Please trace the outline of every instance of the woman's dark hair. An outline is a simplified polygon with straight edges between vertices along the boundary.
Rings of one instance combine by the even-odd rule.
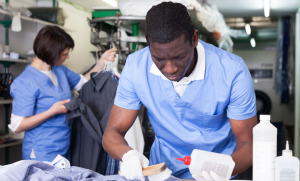
[[[52,67],[54,66],[56,62],[60,59],[62,53],[66,48],[70,48],[73,49],[74,47],[74,41],[70,35],[60,28],[56,26],[51,26],[47,25],[40,30],[36,37],[34,41],[34,45],[33,46],[34,52],[38,58],[45,62]]]
[[[177,37],[178,39],[181,35],[185,35],[185,40],[190,42],[192,46],[192,39],[195,30],[188,12],[186,7],[179,3],[167,2],[163,2],[155,6],[154,6],[147,12],[145,24],[145,34],[147,42],[150,46],[150,41],[153,43],[158,43],[165,44],[174,41]]]

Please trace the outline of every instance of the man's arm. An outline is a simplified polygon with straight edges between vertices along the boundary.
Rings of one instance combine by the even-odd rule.
[[[123,155],[126,153],[130,150],[132,150],[132,148],[128,146],[128,144],[124,138],[124,137],[126,133],[133,124],[138,114],[138,110],[130,110],[121,108],[115,105],[113,105],[107,125],[104,133],[103,140],[103,146],[104,148],[111,157],[118,160],[122,160]]]
[[[249,119],[245,120],[237,120],[229,119],[230,121],[231,127],[235,136],[236,140],[236,149],[232,155],[231,156],[235,163],[235,167],[232,174],[233,175],[239,174],[246,170],[252,165],[253,153],[253,138],[252,131],[253,127],[257,124],[257,117],[255,114],[255,116]]]

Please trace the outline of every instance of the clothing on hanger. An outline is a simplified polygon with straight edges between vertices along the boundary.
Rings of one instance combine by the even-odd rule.
[[[107,162],[107,154],[102,145],[102,138],[110,113],[112,107],[114,103],[114,99],[118,84],[109,72],[103,72],[95,76],[96,72],[91,74],[91,80],[84,85],[81,90],[78,98],[74,98],[64,106],[71,111],[66,114],[66,120],[73,119],[71,139],[71,165],[90,169],[104,175],[106,174]]]

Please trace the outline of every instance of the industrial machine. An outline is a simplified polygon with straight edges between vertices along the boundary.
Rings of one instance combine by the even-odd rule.
[[[253,85],[255,90],[256,96],[257,115],[263,114],[267,114],[271,115],[271,122],[282,122],[282,112],[280,100],[280,95],[277,95],[275,91],[276,59],[276,50],[263,50],[259,51],[257,50],[253,51],[249,50],[241,50],[239,51],[234,51],[233,53],[242,57],[249,69],[253,80]]]
[[[121,16],[120,11],[118,10],[103,10],[99,11],[94,11],[92,14],[93,19],[87,19],[88,23],[91,29],[90,42],[94,45],[100,49],[96,52],[91,52],[95,59],[99,57],[107,50],[113,47],[117,48],[118,65],[118,69],[121,71],[125,63],[127,56],[133,52],[139,50],[137,49],[142,48],[147,45],[145,37],[139,36],[139,25],[145,21],[145,17],[125,16]]]

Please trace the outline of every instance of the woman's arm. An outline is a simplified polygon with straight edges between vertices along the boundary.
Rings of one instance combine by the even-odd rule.
[[[106,62],[109,60],[113,62],[114,62],[115,56],[117,49],[113,47],[113,48],[110,49],[105,52],[104,53],[101,57],[98,62],[94,67],[94,68],[84,75],[84,77],[88,80],[90,80],[90,74],[93,72],[98,72],[104,69]]]
[[[48,110],[39,114],[28,117],[25,117],[21,122],[19,126],[16,130],[15,133],[20,133],[20,132],[29,130],[34,128],[43,123],[43,122],[57,114],[60,114],[65,113],[68,111],[65,107],[64,104],[68,103],[70,101],[68,98],[67,100],[56,102],[56,103],[52,105],[52,107]]]

